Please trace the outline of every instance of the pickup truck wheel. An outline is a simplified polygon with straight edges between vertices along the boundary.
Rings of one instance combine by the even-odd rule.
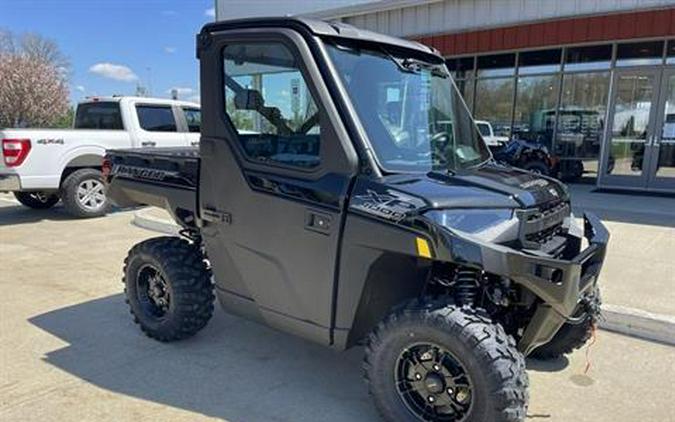
[[[147,240],[134,246],[125,260],[124,279],[126,299],[131,313],[143,332],[150,337],[163,342],[174,341],[190,337],[206,326],[213,313],[214,307],[214,297],[211,273],[198,246],[176,237],[161,237]]]
[[[110,210],[110,203],[106,196],[106,188],[100,171],[95,169],[80,169],[67,176],[61,187],[61,197],[65,208],[68,213],[74,216],[84,218],[103,216]]]
[[[40,191],[35,192],[14,192],[15,198],[23,205],[30,208],[35,209],[47,209],[53,207],[59,200],[59,196],[56,194],[50,194]]]
[[[472,308],[454,306],[441,303],[416,301],[412,305],[395,312],[379,325],[369,338],[364,365],[366,383],[380,413],[388,421],[483,421],[506,422],[525,420],[528,401],[528,379],[523,355],[516,349],[515,340],[506,334],[503,328]]]

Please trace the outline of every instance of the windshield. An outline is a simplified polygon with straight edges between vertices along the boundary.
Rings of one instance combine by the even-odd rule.
[[[380,164],[387,171],[402,172],[456,171],[480,164],[491,157],[444,65],[433,65],[408,57],[400,57],[381,51],[332,45],[328,45],[328,51],[365,129]]]

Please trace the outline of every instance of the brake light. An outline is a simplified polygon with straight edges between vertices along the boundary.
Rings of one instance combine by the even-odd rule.
[[[21,165],[25,160],[31,149],[31,143],[29,139],[2,139],[2,151],[5,165],[8,167],[16,167]]]
[[[102,172],[102,176],[104,181],[108,181],[108,178],[112,170],[112,163],[109,159],[105,158],[104,158],[102,162],[102,168],[101,166]]]

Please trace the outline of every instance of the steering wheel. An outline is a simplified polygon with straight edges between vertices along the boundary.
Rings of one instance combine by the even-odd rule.
[[[449,133],[442,131],[436,133],[431,137],[429,141],[430,145],[432,159],[437,162],[441,163],[445,163],[449,160],[445,153],[447,152],[446,148],[450,138]]]

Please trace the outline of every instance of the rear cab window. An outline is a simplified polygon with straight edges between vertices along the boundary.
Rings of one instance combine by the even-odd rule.
[[[143,130],[153,132],[177,132],[177,123],[171,106],[141,105],[137,105],[136,110],[140,126]]]
[[[92,129],[115,130],[124,130],[124,127],[121,114],[119,102],[93,102],[91,103],[82,103],[78,105],[74,125],[74,129]]]

